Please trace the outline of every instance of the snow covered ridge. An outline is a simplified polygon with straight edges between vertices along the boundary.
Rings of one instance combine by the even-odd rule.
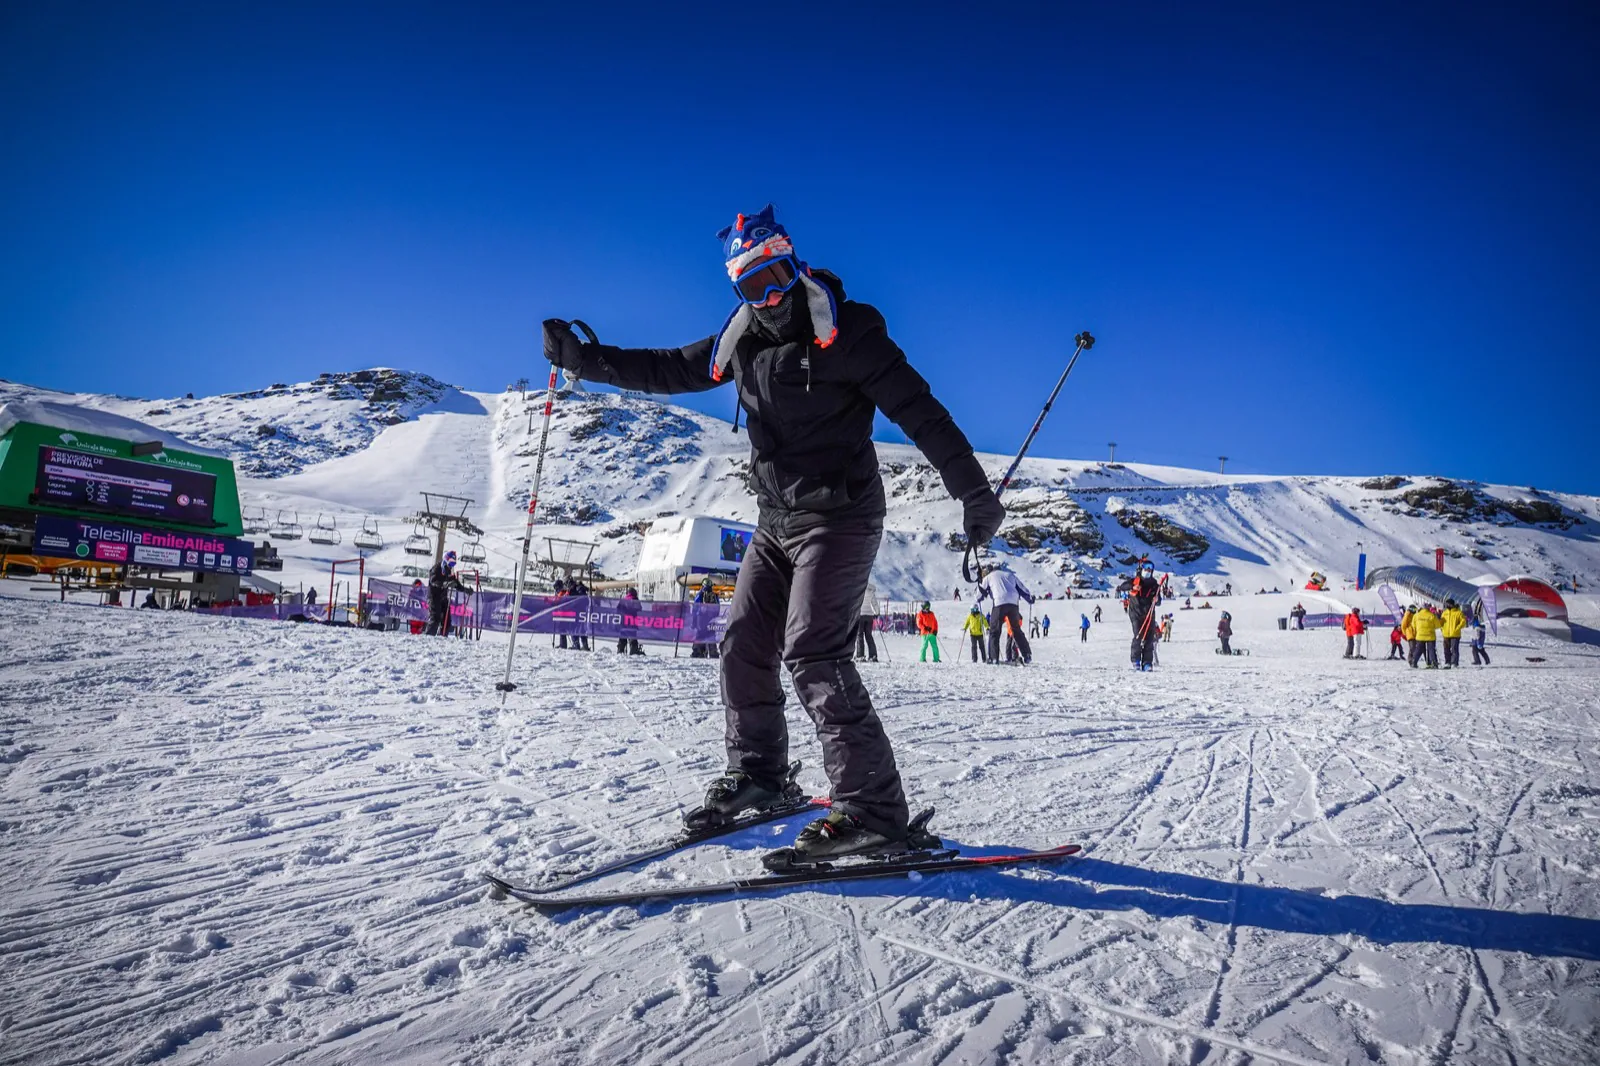
[[[1034,589],[1060,596],[1068,586],[1104,590],[1143,553],[1199,591],[1299,590],[1313,569],[1328,574],[1339,597],[1354,583],[1357,555],[1367,554],[1369,565],[1431,564],[1435,549],[1444,548],[1449,572],[1470,581],[1530,573],[1561,586],[1586,589],[1600,581],[1600,500],[1592,497],[1415,475],[1364,477],[1237,475],[1147,464],[1032,458],[1023,463],[1005,501],[1011,514],[993,545]],[[543,391],[469,392],[420,374],[376,368],[216,397],[153,400],[57,392],[0,382],[0,401],[27,399],[72,404],[130,417],[233,456],[241,467],[243,504],[310,519],[327,514],[345,531],[375,518],[389,546],[369,560],[369,573],[413,563],[400,549],[421,490],[456,493],[476,500],[470,518],[483,529],[490,576],[509,576],[517,556],[539,436]],[[630,574],[648,523],[666,515],[705,514],[750,523],[757,514],[747,483],[749,440],[722,419],[627,394],[562,391],[555,406],[538,519],[540,534],[596,542],[595,561],[610,576]],[[887,533],[874,578],[885,596],[901,600],[948,596],[959,580],[960,505],[948,498],[938,475],[913,446],[878,443],[888,502]],[[284,549],[290,582],[327,578],[327,554],[302,543]],[[979,455],[994,480],[1007,467],[1010,456]]]
[[[381,368],[321,375],[316,381],[296,384],[274,383],[262,389],[218,396],[147,400],[87,393],[59,393],[0,380],[0,403],[12,399],[48,400],[93,408],[136,419],[232,457],[240,473],[259,478],[281,477],[317,463],[365,449],[386,426],[403,422],[445,401],[458,390],[425,374]]]

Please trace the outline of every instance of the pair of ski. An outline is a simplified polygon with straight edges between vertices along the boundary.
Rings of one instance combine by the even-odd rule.
[[[1047,850],[964,857],[951,849],[929,848],[853,858],[841,864],[817,863],[780,868],[778,872],[718,882],[643,886],[636,889],[568,895],[558,894],[609,874],[756,826],[826,810],[831,803],[826,797],[813,797],[767,809],[745,813],[718,826],[686,830],[662,844],[540,886],[521,886],[487,873],[483,875],[492,888],[492,898],[513,898],[544,912],[642,904],[651,901],[731,895],[791,886],[1009,866],[1032,862],[1053,862],[1079,852],[1080,845],[1067,845]],[[925,825],[931,810],[918,817],[918,822]]]

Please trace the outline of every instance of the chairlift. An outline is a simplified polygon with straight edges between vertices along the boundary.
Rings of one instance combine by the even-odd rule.
[[[241,518],[243,532],[249,534],[266,533],[270,528],[264,507],[244,507]]]
[[[271,531],[272,535],[283,540],[298,540],[303,536],[304,532],[298,521],[298,512],[287,512],[280,510],[277,514],[276,524]],[[292,514],[293,518],[287,518],[285,514]]]
[[[353,544],[359,549],[375,551],[380,550],[384,547],[384,541],[379,531],[377,522],[375,517],[369,516],[363,520],[362,529],[353,536]]]
[[[403,550],[409,554],[421,556],[431,556],[434,552],[433,540],[424,533],[421,525],[417,525],[412,534],[407,537],[403,545]]]
[[[337,528],[335,519],[331,514],[325,520],[323,515],[319,512],[315,525],[308,536],[308,540],[314,543],[326,545],[334,545],[342,542],[342,535]]]
[[[487,556],[486,551],[482,544],[481,535],[460,550],[459,556],[460,562],[481,565],[487,563]]]

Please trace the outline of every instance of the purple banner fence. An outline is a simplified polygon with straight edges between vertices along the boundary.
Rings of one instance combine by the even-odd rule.
[[[1324,628],[1343,628],[1346,615],[1342,613],[1308,613],[1303,620],[1305,629]],[[1398,616],[1379,614],[1363,614],[1362,618],[1369,631],[1378,627],[1391,627],[1398,624]]]
[[[518,616],[518,632],[522,635],[555,635],[582,636],[598,640],[634,639],[659,643],[717,643],[727,625],[728,605],[632,600],[594,596],[561,598],[524,594]],[[369,618],[377,623],[391,618],[406,622],[427,620],[428,612],[426,588],[381,579],[369,580]],[[458,625],[480,625],[487,630],[509,633],[514,593],[483,591],[465,595],[453,593],[450,612]]]

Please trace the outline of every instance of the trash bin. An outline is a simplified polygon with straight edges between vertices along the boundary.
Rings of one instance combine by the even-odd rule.
[[[1277,619],[1279,630],[1287,630],[1288,626],[1288,619],[1281,617]]]

